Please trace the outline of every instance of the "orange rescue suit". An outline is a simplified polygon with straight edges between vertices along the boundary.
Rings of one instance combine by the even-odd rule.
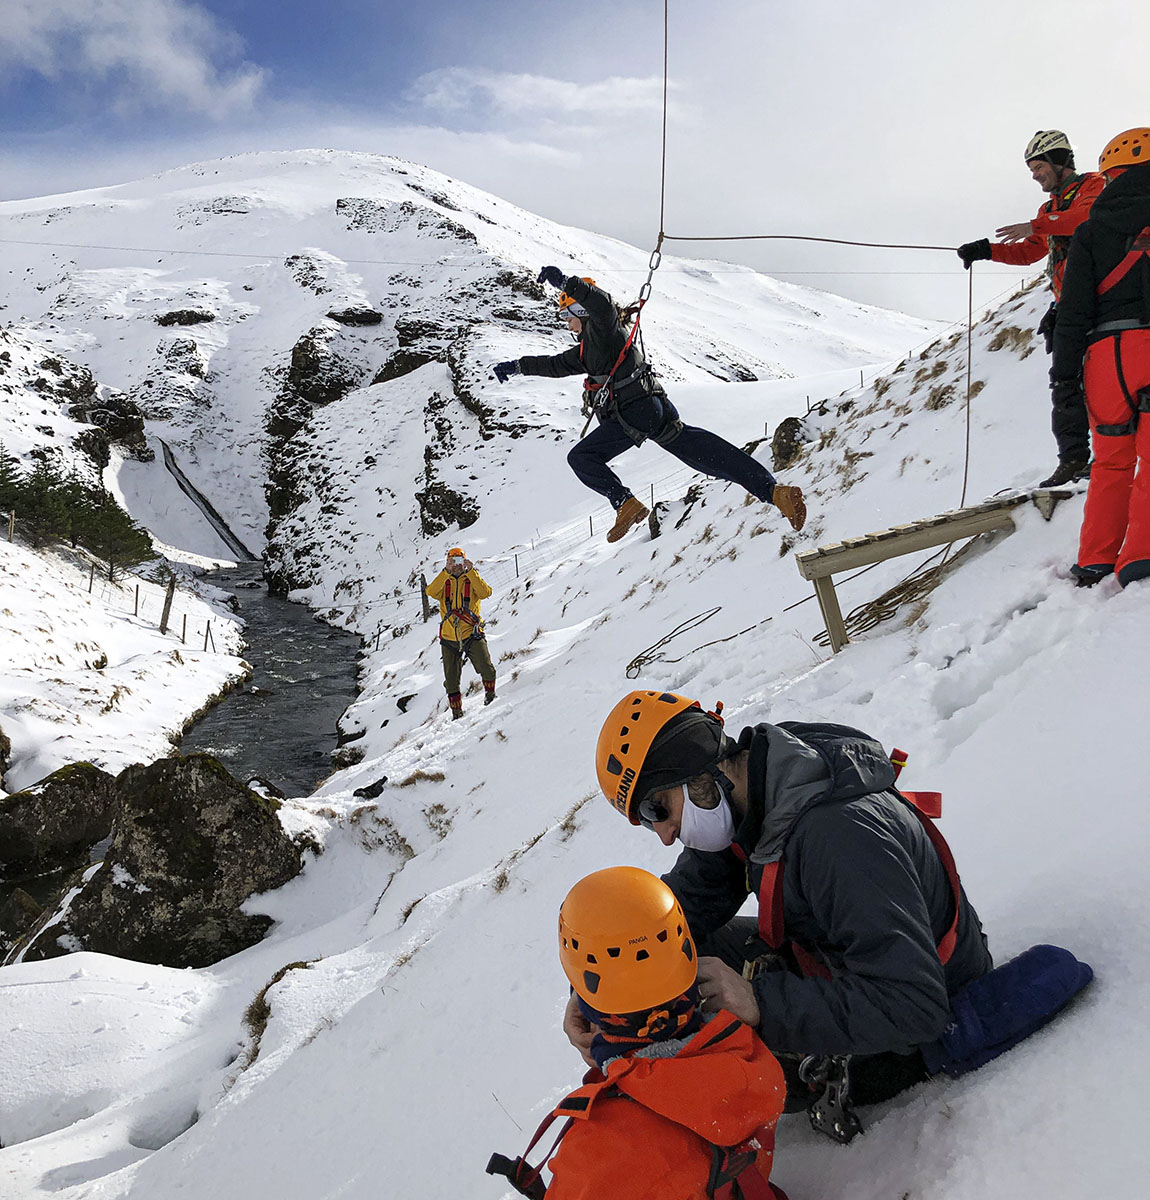
[[[1056,301],[1060,298],[1070,239],[1078,226],[1088,219],[1091,206],[1106,185],[1102,174],[1086,173],[1068,177],[1040,208],[1032,223],[1033,235],[1017,243],[991,243],[991,257],[993,261],[1013,265],[1029,265],[1048,255],[1052,290]]]
[[[756,1135],[761,1146],[754,1161],[763,1180],[769,1179],[773,1155],[773,1132],[785,1100],[785,1084],[779,1063],[752,1030],[723,1010],[671,1058],[656,1058],[631,1055],[608,1063],[606,1077],[593,1070],[590,1083],[569,1096],[555,1111],[574,1120],[550,1163],[554,1181],[547,1187],[548,1200],[707,1200],[706,1186],[712,1166],[711,1145],[733,1147]]]

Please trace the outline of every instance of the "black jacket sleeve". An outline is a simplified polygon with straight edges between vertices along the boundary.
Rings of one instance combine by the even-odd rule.
[[[781,971],[759,975],[753,983],[761,1015],[759,1031],[766,1044],[775,1050],[819,1054],[908,1052],[915,1046],[938,1038],[950,1019],[947,987],[924,894],[935,894],[943,884],[934,874],[942,865],[926,858],[931,875],[924,890],[923,863],[915,861],[900,830],[900,817],[868,808],[851,820],[837,819],[831,808],[812,811],[788,847],[784,880],[784,906],[788,914],[788,935],[792,935],[791,913],[797,914],[797,926],[820,930],[817,947],[834,966],[834,979],[802,978]]]
[[[1057,382],[1077,379],[1081,376],[1088,336],[1096,321],[1097,299],[1090,222],[1079,227],[1072,239],[1064,275],[1061,295],[1057,307],[1051,380]]]
[[[586,369],[577,346],[573,346],[559,354],[551,356],[522,356],[518,361],[521,374],[556,378],[580,374],[584,374]]]
[[[662,877],[680,902],[696,944],[701,943],[735,916],[748,895],[745,867],[730,851],[710,852],[687,849],[683,850],[671,871]]]

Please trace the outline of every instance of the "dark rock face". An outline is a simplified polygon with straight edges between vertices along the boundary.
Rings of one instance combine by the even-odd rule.
[[[124,446],[138,461],[151,461],[155,454],[147,447],[143,411],[123,393],[108,389],[103,397],[93,395],[73,404],[68,411],[73,419],[93,424],[104,432],[109,440]]]
[[[42,912],[42,908],[32,896],[18,886],[0,905],[0,954],[4,953],[21,936],[30,929]]]
[[[435,536],[455,524],[462,530],[475,523],[480,515],[479,505],[472,499],[461,494],[440,481],[435,481],[426,488],[414,494],[419,507],[421,530],[426,536]]]
[[[5,772],[10,764],[11,746],[11,741],[0,727],[0,781],[1,783]]]
[[[87,762],[62,767],[30,787],[0,799],[0,869],[10,875],[19,872],[61,870],[71,865],[110,833],[115,799],[115,779]]]
[[[215,321],[217,315],[212,311],[193,309],[178,309],[157,315],[154,321],[160,326],[185,326]]]
[[[272,923],[269,917],[242,914],[240,907],[249,896],[281,886],[301,870],[300,852],[283,830],[276,815],[279,803],[240,784],[210,755],[190,755],[127,768],[116,780],[118,803],[113,838],[105,860],[64,912],[38,932],[23,957],[32,960],[58,956],[71,950],[84,949],[172,967],[206,967],[259,941]]]
[[[379,325],[383,320],[382,313],[364,306],[354,306],[339,310],[329,311],[326,315],[330,319],[344,325],[355,327],[367,327]]]
[[[353,363],[332,348],[330,330],[316,328],[303,335],[293,347],[287,381],[289,391],[313,405],[324,405],[339,399],[348,391],[361,385],[366,374],[364,367]]]
[[[793,464],[800,454],[803,446],[810,438],[804,422],[798,417],[787,417],[777,427],[771,439],[772,461],[775,470],[782,470]]]

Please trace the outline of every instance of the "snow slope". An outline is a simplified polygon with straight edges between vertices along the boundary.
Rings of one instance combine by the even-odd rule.
[[[1063,502],[1048,523],[1031,506],[1018,510],[1015,533],[980,544],[929,594],[832,657],[816,643],[821,619],[789,551],[925,516],[1035,481],[1051,464],[1044,356],[1030,333],[1046,302],[1037,291],[1014,297],[975,331],[968,462],[963,340],[939,341],[864,388],[845,386],[836,347],[788,380],[721,384],[683,366],[672,395],[687,418],[745,442],[816,399],[806,452],[784,479],[805,487],[812,517],[802,536],[728,484],[698,482],[655,447],[628,454],[619,465],[637,492],[664,500],[660,538],[638,531],[613,548],[601,541],[604,514],[571,484],[562,460],[575,420],[551,413],[571,385],[517,379],[497,394],[551,415],[546,429],[486,439],[484,511],[470,529],[419,539],[407,503],[386,495],[407,457],[427,444],[424,403],[462,378],[496,396],[480,365],[523,344],[505,331],[481,331],[490,346],[453,373],[439,363],[351,392],[316,412],[305,460],[314,485],[291,519],[320,533],[303,595],[337,620],[381,636],[364,664],[363,693],[342,724],[363,730],[364,759],[282,810],[289,829],[309,831],[324,849],[288,887],[250,902],[278,922],[260,945],[204,971],[172,972],[85,954],[0,971],[4,1052],[0,1059],[0,1195],[25,1198],[334,1197],[504,1195],[482,1169],[492,1149],[519,1154],[542,1114],[579,1079],[581,1063],[558,1029],[566,993],[555,949],[555,915],[565,891],[586,872],[618,862],[665,870],[674,856],[645,831],[629,827],[597,796],[592,746],[605,712],[630,687],[661,687],[724,703],[730,727],[761,719],[838,720],[911,751],[905,784],[944,792],[944,829],[999,961],[1040,940],[1066,945],[1095,966],[1098,981],[1053,1027],[961,1082],[932,1082],[863,1114],[867,1135],[845,1150],[812,1133],[801,1116],[781,1122],[776,1176],[794,1200],[844,1194],[855,1200],[1144,1197],[1149,1155],[1140,1136],[1140,1084],[1150,1045],[1139,1010],[1150,979],[1141,914],[1149,901],[1140,737],[1150,660],[1143,587],[1076,590],[1069,581],[1082,497]],[[501,681],[492,707],[467,694],[465,719],[451,722],[443,698],[433,626],[421,622],[413,585],[459,540],[497,587],[484,609]],[[911,556],[839,584],[844,612],[883,593],[921,563]],[[678,301],[700,349],[731,334],[696,301]],[[661,649],[629,679],[627,664],[693,619]],[[650,348],[672,355],[658,331],[652,301]],[[375,802],[352,792],[387,775]],[[94,1062],[104,1046],[116,1067],[102,1076]],[[825,322],[833,342],[846,317]]]

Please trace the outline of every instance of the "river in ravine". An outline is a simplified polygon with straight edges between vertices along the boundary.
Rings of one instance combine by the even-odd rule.
[[[356,695],[357,656],[361,639],[317,620],[306,607],[269,594],[261,576],[261,563],[255,562],[205,576],[208,582],[235,594],[244,623],[245,657],[253,666],[253,677],[210,710],[181,738],[180,753],[205,752],[216,756],[241,783],[258,777],[290,796],[308,796],[333,768],[331,755],[337,746],[337,721]],[[0,906],[18,885],[45,905],[72,873],[62,872],[33,877],[0,879]],[[90,854],[92,863],[103,857],[104,844]]]
[[[205,576],[207,581],[236,595],[247,648],[242,652],[255,671],[250,680],[210,710],[181,738],[180,753],[204,752],[214,755],[241,782],[257,776],[290,796],[307,796],[331,771],[339,717],[356,696],[357,657],[361,638],[317,620],[307,607],[269,594],[260,574],[260,563],[242,565]]]

